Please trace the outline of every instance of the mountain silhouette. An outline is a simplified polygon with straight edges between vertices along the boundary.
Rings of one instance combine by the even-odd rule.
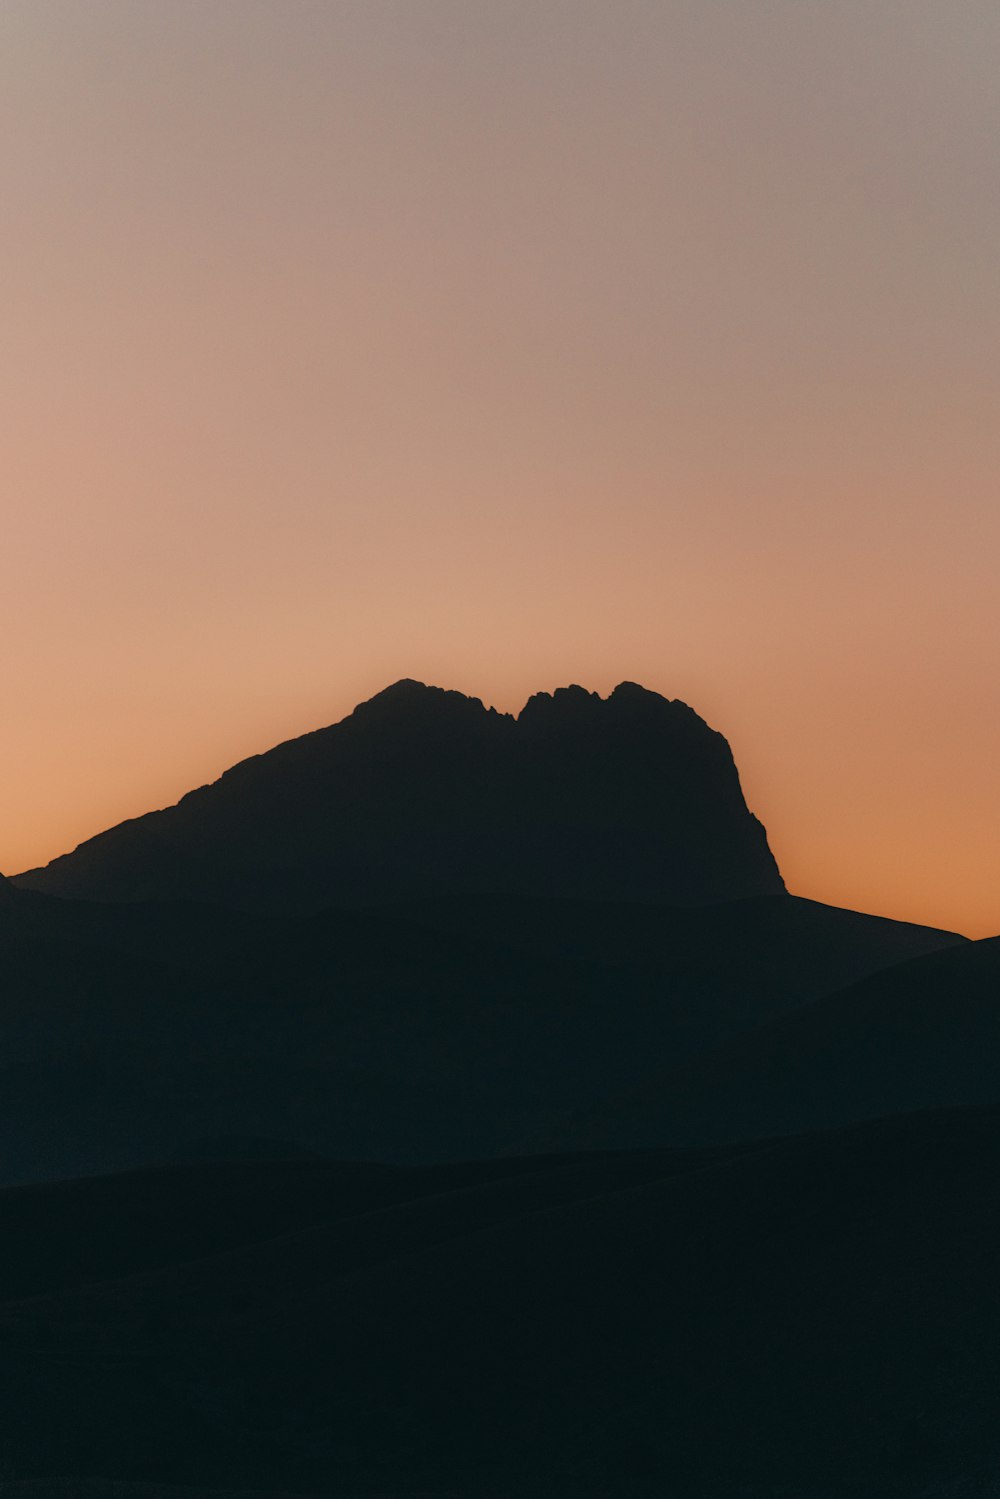
[[[20,887],[66,897],[121,901],[193,898],[262,909],[317,910],[324,906],[477,892],[656,902],[692,906],[780,892],[785,888],[762,826],[747,808],[729,744],[689,707],[626,681],[604,699],[577,686],[534,695],[516,717],[485,708],[479,700],[405,679],[357,707],[346,719],[246,760],[169,808],[118,825],[49,864],[16,877]]]
[[[689,708],[625,683],[604,700],[577,687],[532,698],[516,720],[460,695],[404,681],[360,707],[343,722],[245,762],[172,808],[112,829],[39,872],[0,884],[0,1068],[0,1133],[8,1142],[0,1184],[137,1167],[223,1141],[283,1142],[282,1148],[418,1164],[543,1147],[563,1126],[765,1025],[900,960],[963,942],[957,935],[823,906],[786,893],[760,825],[746,809],[729,746]]]
[[[1000,1302],[995,1294],[1000,1156],[1000,945],[805,901],[786,892],[762,828],[746,807],[729,745],[688,707],[625,683],[604,699],[575,687],[533,697],[515,719],[458,694],[403,681],[336,724],[247,761],[170,808],[112,829],[47,867],[0,883],[0,1490],[29,1499],[180,1499],[323,1494],[384,1499],[985,1499],[1000,1482]]]

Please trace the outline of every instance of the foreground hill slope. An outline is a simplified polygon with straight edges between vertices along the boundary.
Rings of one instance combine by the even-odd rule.
[[[780,892],[784,887],[763,829],[746,807],[730,748],[691,708],[626,682],[605,700],[576,686],[532,697],[517,718],[486,709],[479,700],[404,680],[360,706],[346,720],[248,759],[171,807],[114,827],[45,867],[18,876],[20,886],[55,895],[121,901],[188,897],[267,909],[314,910],[326,905],[478,891],[698,904]]]
[[[667,1144],[719,1144],[839,1126],[884,1115],[952,1106],[1000,1105],[1000,938],[959,945],[875,972],[855,984],[724,1043],[679,1067],[667,1067],[634,1089],[609,1098],[565,1128],[558,1139],[569,1148]]]
[[[972,1110],[913,1116],[738,1150],[626,1153],[522,1162],[373,1176],[334,1166],[235,1168],[232,1183],[193,1171],[0,1195],[0,1245],[13,1280],[0,1309],[0,1439],[10,1479],[80,1478],[341,1494],[450,1493],[481,1499],[675,1495],[679,1499],[920,1499],[927,1494],[965,1493],[1000,1464],[1000,1304],[995,1269],[1000,1247],[1000,1114]],[[117,1218],[105,1276],[82,1285],[69,1223]],[[33,1261],[46,1232],[55,1248],[41,1269]],[[151,1203],[164,1200],[162,1253]]]
[[[663,906],[489,897],[427,900],[362,911],[328,910],[309,917],[266,919],[188,902],[113,904],[68,901],[18,889],[0,911],[0,1184],[137,1166],[234,1137],[287,1142],[321,1153],[414,1163],[531,1148],[569,1114],[576,1115],[797,1006],[905,957],[961,942],[953,935],[864,916],[781,895],[685,911]]]

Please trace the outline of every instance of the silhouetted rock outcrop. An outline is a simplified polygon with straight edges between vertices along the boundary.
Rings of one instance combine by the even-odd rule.
[[[360,706],[347,719],[241,763],[170,808],[119,825],[45,867],[17,877],[21,886],[57,895],[128,901],[183,896],[268,908],[316,909],[324,904],[478,892],[657,901],[694,906],[780,892],[784,887],[763,828],[747,809],[730,748],[691,708],[626,682],[605,699],[576,686],[532,697],[516,719],[459,694],[404,680]]]

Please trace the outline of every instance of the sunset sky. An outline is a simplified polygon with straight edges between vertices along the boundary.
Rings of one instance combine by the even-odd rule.
[[[795,893],[982,936],[1000,929],[1000,7],[993,0],[6,0],[0,7],[0,263],[3,273],[0,868],[10,874],[54,856],[111,823],[168,802],[250,753],[327,722],[402,675],[456,688],[516,711],[530,692],[576,681],[603,692],[625,677],[688,701],[731,740],[747,796]]]

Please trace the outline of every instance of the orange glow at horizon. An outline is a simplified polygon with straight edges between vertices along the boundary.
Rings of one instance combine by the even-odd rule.
[[[904,0],[805,8],[795,0],[504,0],[201,1],[9,0],[0,15],[1,257],[8,296],[2,369],[0,868],[10,874],[47,860],[118,820],[167,804],[245,756],[336,719],[402,675],[456,688],[515,712],[530,693],[576,681],[603,694],[625,677],[688,702],[731,741],[746,793],[794,893],[981,936],[1000,932],[1000,631],[997,627],[1000,199],[988,190],[1000,141],[1000,10],[983,0]]]

